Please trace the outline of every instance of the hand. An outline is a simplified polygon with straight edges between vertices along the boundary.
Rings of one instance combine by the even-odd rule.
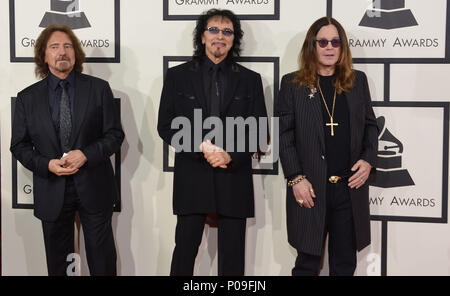
[[[314,205],[313,198],[316,198],[313,188],[310,182],[309,182],[306,178],[301,181],[293,186],[292,187],[293,192],[296,200],[301,207],[303,206],[307,208],[312,208]],[[300,201],[304,201],[301,204]]]
[[[225,151],[221,148],[213,144],[212,144],[210,140],[208,140],[200,144],[200,149],[203,153],[205,158],[212,167],[214,167],[227,168],[227,164],[231,162],[231,156]]]
[[[361,159],[360,161],[359,159],[351,169],[352,172],[356,172],[349,178],[349,182],[348,186],[351,188],[355,188],[357,189],[364,185],[368,178],[372,167],[367,161]]]
[[[85,155],[79,150],[73,150],[68,152],[66,156],[61,159],[65,161],[65,168],[74,169],[78,169],[84,165],[87,161],[87,159]]]
[[[66,161],[61,159],[51,159],[48,166],[49,171],[53,173],[58,176],[65,176],[74,174],[79,170],[76,168],[67,168],[65,167],[66,163]]]

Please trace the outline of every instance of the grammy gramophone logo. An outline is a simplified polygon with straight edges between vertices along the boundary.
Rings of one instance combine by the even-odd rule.
[[[417,26],[418,24],[411,10],[406,8],[405,4],[405,0],[373,0],[373,10],[369,9],[367,10],[359,24],[361,26],[383,29],[388,29],[386,30],[401,28],[406,27]]]
[[[394,136],[391,133],[385,126],[385,118],[381,116],[377,118],[377,124],[379,128],[379,143],[377,159],[377,172],[371,176],[370,185],[378,187],[387,188],[416,185],[415,184],[407,170],[402,168],[402,162],[403,144]]]
[[[91,27],[91,26],[84,12],[81,11],[80,8],[79,0],[50,0],[50,7],[51,11],[47,11],[44,16],[39,26],[44,28],[50,26],[48,25],[56,24],[69,26],[72,29],[78,29]]]

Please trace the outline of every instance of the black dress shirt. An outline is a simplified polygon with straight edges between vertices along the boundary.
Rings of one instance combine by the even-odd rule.
[[[55,129],[58,139],[60,137],[59,133],[60,125],[60,104],[62,92],[62,89],[59,83],[61,79],[49,72],[48,83],[49,97],[49,102],[50,112]],[[72,119],[73,119],[74,111],[75,85],[75,75],[73,70],[65,80],[68,82],[66,87],[70,102]],[[72,196],[76,195],[76,191],[72,175],[68,176],[65,176],[66,180],[66,195]]]
[[[207,116],[211,116],[211,100],[210,96],[211,90],[211,82],[214,64],[209,58],[205,56],[202,60],[201,65],[201,70],[203,79],[204,91],[207,107]],[[219,89],[221,105],[222,110],[222,104],[224,100],[224,91],[226,88],[226,79],[227,71],[229,71],[228,62],[224,60],[218,64],[217,63],[218,69],[218,76]]]
[[[48,79],[49,100],[50,112],[54,126],[59,138],[59,126],[60,108],[60,104],[62,89],[59,84],[61,79],[57,77],[50,72]],[[73,118],[74,110],[75,85],[75,76],[73,70],[66,79],[67,83],[67,89],[70,101],[72,118]]]

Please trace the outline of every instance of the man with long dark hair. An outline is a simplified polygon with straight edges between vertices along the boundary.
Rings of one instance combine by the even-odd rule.
[[[119,150],[124,137],[120,121],[113,107],[113,95],[108,82],[82,73],[85,56],[78,39],[68,26],[52,25],[42,31],[36,42],[35,53],[36,75],[43,79],[18,93],[14,114],[12,128],[11,152],[18,161],[33,173],[34,213],[42,222],[48,271],[48,275],[67,275],[68,264],[72,263],[74,250],[74,224],[75,212],[79,213],[85,241],[88,264],[91,275],[116,275],[116,253],[111,223],[113,205],[118,199],[118,193],[114,177],[110,156]]]
[[[298,253],[296,263],[292,271],[292,275],[318,275],[325,236],[328,232],[330,275],[353,275],[356,267],[356,252],[370,244],[370,231],[368,187],[367,180],[371,171],[375,165],[378,146],[378,129],[373,110],[366,76],[363,72],[352,69],[352,59],[345,31],[334,18],[324,17],[313,23],[307,34],[299,58],[300,70],[283,76],[276,112],[280,119],[280,158],[285,176],[288,180],[286,203],[288,240]]]
[[[239,19],[229,10],[212,9],[201,15],[198,20],[194,33],[194,53],[192,61],[171,68],[167,71],[162,92],[158,118],[158,132],[162,139],[169,145],[175,146],[180,128],[174,129],[174,120],[181,117],[187,118],[191,127],[182,143],[189,149],[177,150],[175,156],[173,192],[173,211],[177,216],[175,242],[170,275],[192,275],[195,260],[201,240],[207,215],[212,213],[218,215],[218,275],[244,275],[246,218],[254,216],[254,203],[252,173],[252,152],[249,148],[242,151],[234,149],[242,144],[249,146],[249,132],[246,133],[244,143],[239,143],[237,136],[225,140],[220,138],[236,129],[225,126],[226,118],[239,118],[244,119],[266,117],[262,83],[260,75],[236,63],[235,58],[239,56],[241,40],[243,35]],[[215,123],[223,128],[215,126],[213,130],[203,129],[203,122],[195,122],[197,113],[204,118],[216,119]],[[219,131],[214,137],[209,138],[210,132]],[[200,141],[196,142],[196,134],[200,135]],[[257,130],[251,131],[257,134]]]

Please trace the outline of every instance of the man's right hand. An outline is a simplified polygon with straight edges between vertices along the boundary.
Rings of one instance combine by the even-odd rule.
[[[306,178],[301,181],[293,186],[292,189],[295,197],[300,206],[303,206],[307,208],[312,208],[314,205],[313,198],[317,197],[315,196],[313,188],[310,182],[306,179]],[[301,204],[300,201],[304,201]]]
[[[59,159],[51,159],[48,166],[49,171],[53,173],[58,176],[66,176],[75,174],[79,170],[75,168],[68,169],[70,168],[65,168],[66,162],[65,164],[65,160]]]
[[[205,158],[212,167],[219,167],[225,169],[226,169],[228,164],[232,161],[231,157],[226,151],[219,147],[213,144],[210,140],[206,140],[206,141],[201,143],[199,148],[204,155]]]

